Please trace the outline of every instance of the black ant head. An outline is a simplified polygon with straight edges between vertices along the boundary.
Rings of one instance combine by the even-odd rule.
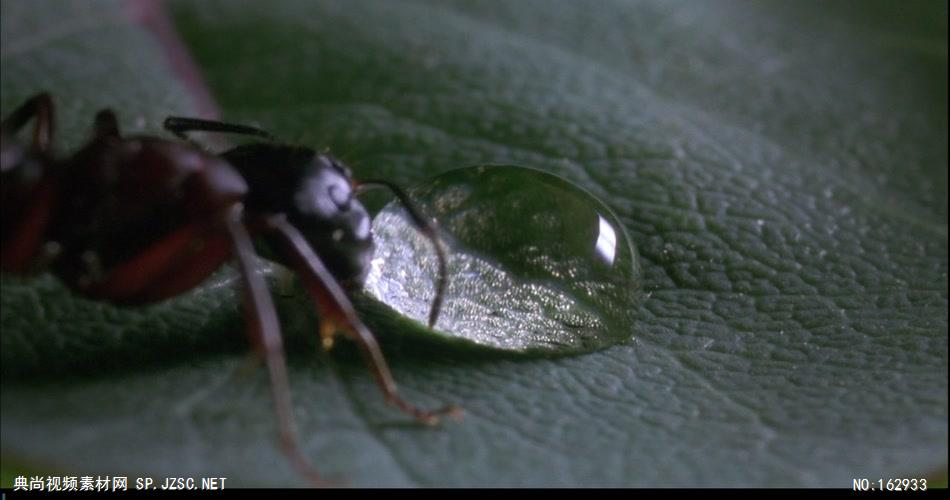
[[[368,271],[373,252],[370,215],[355,195],[355,186],[350,169],[328,154],[316,154],[308,165],[294,196],[294,207],[288,213],[288,218],[304,235],[320,257],[335,276],[346,285],[362,284]]]
[[[316,153],[313,149],[270,143],[258,143],[238,147],[221,155],[246,177],[250,190],[244,204],[250,215],[285,214],[289,222],[299,230],[326,266],[343,285],[354,286],[361,284],[368,272],[373,250],[370,215],[355,195],[354,183],[350,169],[328,154]]]

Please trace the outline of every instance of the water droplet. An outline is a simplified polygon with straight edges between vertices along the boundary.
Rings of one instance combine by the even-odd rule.
[[[533,169],[510,166],[480,166],[449,171],[410,193],[422,210],[440,223],[448,256],[449,287],[436,329],[440,334],[467,339],[475,343],[508,350],[562,352],[594,350],[631,338],[632,322],[641,293],[641,271],[638,254],[625,230],[609,208],[585,191],[564,179]],[[414,229],[401,206],[392,202],[374,219],[373,230],[377,247],[365,288],[368,294],[404,315],[425,324],[434,295],[437,266],[430,242]]]

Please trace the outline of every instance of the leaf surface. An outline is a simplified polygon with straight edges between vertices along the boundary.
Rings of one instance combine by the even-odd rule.
[[[290,142],[330,148],[362,177],[387,178],[407,186],[453,168],[482,163],[522,164],[562,176],[592,193],[618,214],[642,256],[644,292],[630,342],[587,355],[555,358],[520,357],[437,343],[396,317],[373,322],[405,396],[418,404],[460,403],[466,419],[426,429],[386,406],[351,347],[315,356],[315,318],[303,296],[282,297],[278,303],[291,351],[291,378],[304,448],[323,473],[361,485],[412,486],[848,486],[854,477],[918,477],[947,466],[947,15],[945,3],[519,2],[230,2],[173,3],[175,19],[228,120],[260,124]],[[225,270],[196,292],[150,308],[128,311],[76,299],[48,277],[30,281],[3,279],[2,440],[5,457],[48,465],[65,474],[226,476],[233,485],[301,485],[278,449],[267,378],[261,370],[245,373],[242,325],[231,272]],[[57,95],[64,151],[80,143],[98,107],[115,107],[127,128],[156,131],[162,117],[196,109],[155,42],[111,4],[3,2],[2,101],[4,114],[41,87]]]

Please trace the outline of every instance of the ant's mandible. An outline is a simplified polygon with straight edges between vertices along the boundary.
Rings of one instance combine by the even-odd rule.
[[[0,123],[2,180],[2,272],[25,274],[48,268],[71,289],[84,296],[123,305],[151,303],[176,296],[198,285],[233,256],[242,280],[249,336],[267,365],[273,391],[281,445],[296,469],[315,482],[321,481],[300,448],[293,413],[279,323],[267,285],[254,266],[253,237],[262,238],[275,252],[275,259],[296,272],[321,312],[319,331],[326,349],[339,331],[356,341],[387,401],[424,423],[437,423],[439,415],[459,413],[454,405],[431,411],[419,409],[402,399],[375,338],[358,316],[345,291],[363,284],[373,252],[370,216],[355,195],[361,188],[386,187],[403,203],[416,227],[433,242],[439,262],[439,278],[429,320],[430,328],[437,320],[446,283],[445,258],[434,224],[420,213],[402,190],[387,181],[355,181],[347,167],[329,155],[308,148],[276,143],[271,135],[259,128],[191,118],[169,117],[163,126],[182,139],[191,131],[218,132],[258,136],[268,141],[237,146],[216,156],[192,144],[146,136],[122,137],[113,111],[101,110],[95,117],[93,139],[76,153],[64,159],[53,158],[50,148],[54,132],[54,107],[50,95],[42,92],[26,101]],[[31,119],[35,120],[31,143],[26,147],[12,137]]]

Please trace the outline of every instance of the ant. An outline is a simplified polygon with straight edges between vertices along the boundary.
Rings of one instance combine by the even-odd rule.
[[[268,132],[255,127],[192,118],[168,117],[163,128],[184,139],[193,131],[240,134],[267,140],[238,146],[216,155],[192,144],[148,136],[122,137],[115,114],[107,108],[95,116],[93,138],[70,158],[56,159],[50,152],[54,131],[54,105],[49,93],[41,93],[27,100],[0,123],[2,182],[2,271],[22,275],[49,268],[67,287],[86,297],[121,305],[136,305],[160,301],[191,290],[233,256],[241,277],[248,333],[269,371],[282,449],[297,470],[318,485],[322,482],[300,448],[293,412],[279,323],[267,285],[254,266],[254,237],[273,250],[275,260],[295,271],[321,312],[319,330],[324,349],[331,349],[336,333],[344,333],[358,345],[387,401],[422,422],[435,425],[441,415],[460,415],[460,409],[453,404],[436,410],[421,410],[401,398],[377,341],[358,316],[346,293],[364,282],[373,252],[370,216],[355,194],[365,188],[386,187],[402,202],[416,228],[432,242],[439,260],[439,277],[429,319],[430,329],[437,320],[446,284],[446,260],[434,223],[422,215],[402,189],[383,180],[355,181],[350,170],[335,158],[309,148],[278,143]],[[31,119],[35,120],[30,145],[24,146],[12,137]]]

